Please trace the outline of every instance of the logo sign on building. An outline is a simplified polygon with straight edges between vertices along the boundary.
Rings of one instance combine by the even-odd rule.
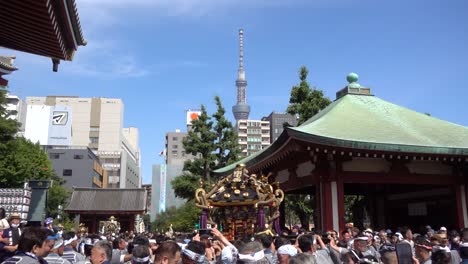
[[[201,116],[201,111],[197,110],[188,110],[187,113],[187,125],[191,125],[193,120],[199,119],[198,118],[200,114]]]
[[[59,145],[68,146],[72,144],[72,130],[71,126],[72,120],[72,111],[71,107],[67,106],[52,106],[51,109],[48,133],[48,145]]]
[[[166,186],[167,168],[165,164],[162,164],[160,167],[160,183],[159,202],[159,207],[158,212],[160,213],[165,211],[166,205]]]
[[[66,125],[68,122],[68,112],[62,111],[53,111],[52,120],[52,125]]]

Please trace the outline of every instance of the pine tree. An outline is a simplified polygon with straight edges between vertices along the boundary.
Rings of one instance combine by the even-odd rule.
[[[220,98],[217,95],[214,99],[217,106],[217,112],[210,117],[207,113],[205,107],[201,105],[201,113],[198,118],[192,122],[192,129],[184,140],[183,143],[186,153],[191,154],[194,158],[184,163],[184,174],[175,178],[172,182],[173,188],[177,197],[188,199],[193,199],[195,192],[199,185],[201,179],[206,184],[212,184],[212,172],[217,168],[223,167],[237,160],[240,152],[240,148],[237,141],[237,137],[230,121],[225,118],[225,110],[222,105]]]
[[[328,98],[324,97],[323,91],[319,90],[315,88],[311,89],[309,84],[307,81],[308,71],[306,67],[302,66],[299,72],[300,84],[297,86],[293,86],[291,90],[291,94],[289,102],[289,106],[287,108],[287,112],[294,115],[298,114],[299,116],[298,125],[300,125],[316,114],[321,110],[328,106],[331,102]]]
[[[299,71],[299,75],[300,81],[299,85],[293,86],[291,90],[291,94],[287,110],[288,114],[299,115],[298,125],[301,125],[320,111],[328,106],[331,102],[328,98],[324,97],[323,91],[319,90],[315,88],[311,89],[309,84],[307,81],[308,71],[306,67],[302,66]],[[310,218],[313,208],[314,198],[307,195],[299,194],[288,194],[285,203],[289,210],[292,210],[299,218],[302,226],[308,228]]]
[[[219,97],[220,96],[215,96],[215,100],[217,107],[217,111],[212,117],[216,120],[216,124],[214,128],[214,131],[216,135],[215,145],[216,149],[216,160],[217,162],[215,168],[221,168],[226,166],[236,161],[241,151],[240,147],[238,143],[238,139],[231,122],[225,118],[225,110]]]
[[[192,130],[188,132],[188,136],[183,140],[183,144],[185,151],[195,157],[193,160],[186,161],[184,165],[184,171],[190,172],[192,174],[200,177],[205,181],[210,181],[211,170],[214,166],[216,157],[214,153],[216,136],[213,132],[213,123],[207,113],[204,104],[201,107],[201,113],[198,118],[192,122]]]

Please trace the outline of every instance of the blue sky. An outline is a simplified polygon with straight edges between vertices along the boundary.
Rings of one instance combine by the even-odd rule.
[[[77,0],[82,27],[89,45],[79,48],[73,62],[61,62],[58,73],[53,73],[50,59],[9,50],[0,50],[4,55],[17,54],[16,65],[21,69],[8,77],[11,91],[21,96],[76,95],[83,97],[109,97],[122,98],[125,105],[125,126],[134,126],[140,128],[140,144],[142,151],[143,183],[151,182],[151,164],[164,162],[158,155],[164,147],[165,132],[185,128],[185,110],[206,104],[210,113],[214,111],[213,96],[220,95],[232,121],[231,107],[235,102],[235,84],[238,62],[238,28],[245,29],[245,66],[248,83],[247,100],[252,109],[251,118],[260,118],[273,110],[284,111],[287,105],[291,86],[298,82],[298,68],[305,64],[310,71],[309,82],[323,90],[329,98],[335,99],[335,92],[346,85],[345,76],[352,71],[359,73],[361,85],[371,87],[374,94],[388,101],[422,112],[429,112],[435,117],[468,126],[467,104],[468,92],[468,1],[406,0],[378,1],[370,0],[113,0]]]

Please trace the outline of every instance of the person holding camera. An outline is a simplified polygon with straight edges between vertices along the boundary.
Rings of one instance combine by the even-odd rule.
[[[304,253],[312,255],[317,263],[330,264],[334,264],[330,256],[330,251],[322,240],[321,236],[312,234],[304,234],[306,235],[299,236],[297,240],[300,250]],[[334,239],[333,242],[329,241],[334,244]]]

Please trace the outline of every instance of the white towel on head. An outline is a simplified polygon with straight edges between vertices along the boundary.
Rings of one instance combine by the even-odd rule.
[[[278,254],[283,254],[291,256],[293,256],[297,255],[298,251],[293,245],[282,245],[278,250]]]

